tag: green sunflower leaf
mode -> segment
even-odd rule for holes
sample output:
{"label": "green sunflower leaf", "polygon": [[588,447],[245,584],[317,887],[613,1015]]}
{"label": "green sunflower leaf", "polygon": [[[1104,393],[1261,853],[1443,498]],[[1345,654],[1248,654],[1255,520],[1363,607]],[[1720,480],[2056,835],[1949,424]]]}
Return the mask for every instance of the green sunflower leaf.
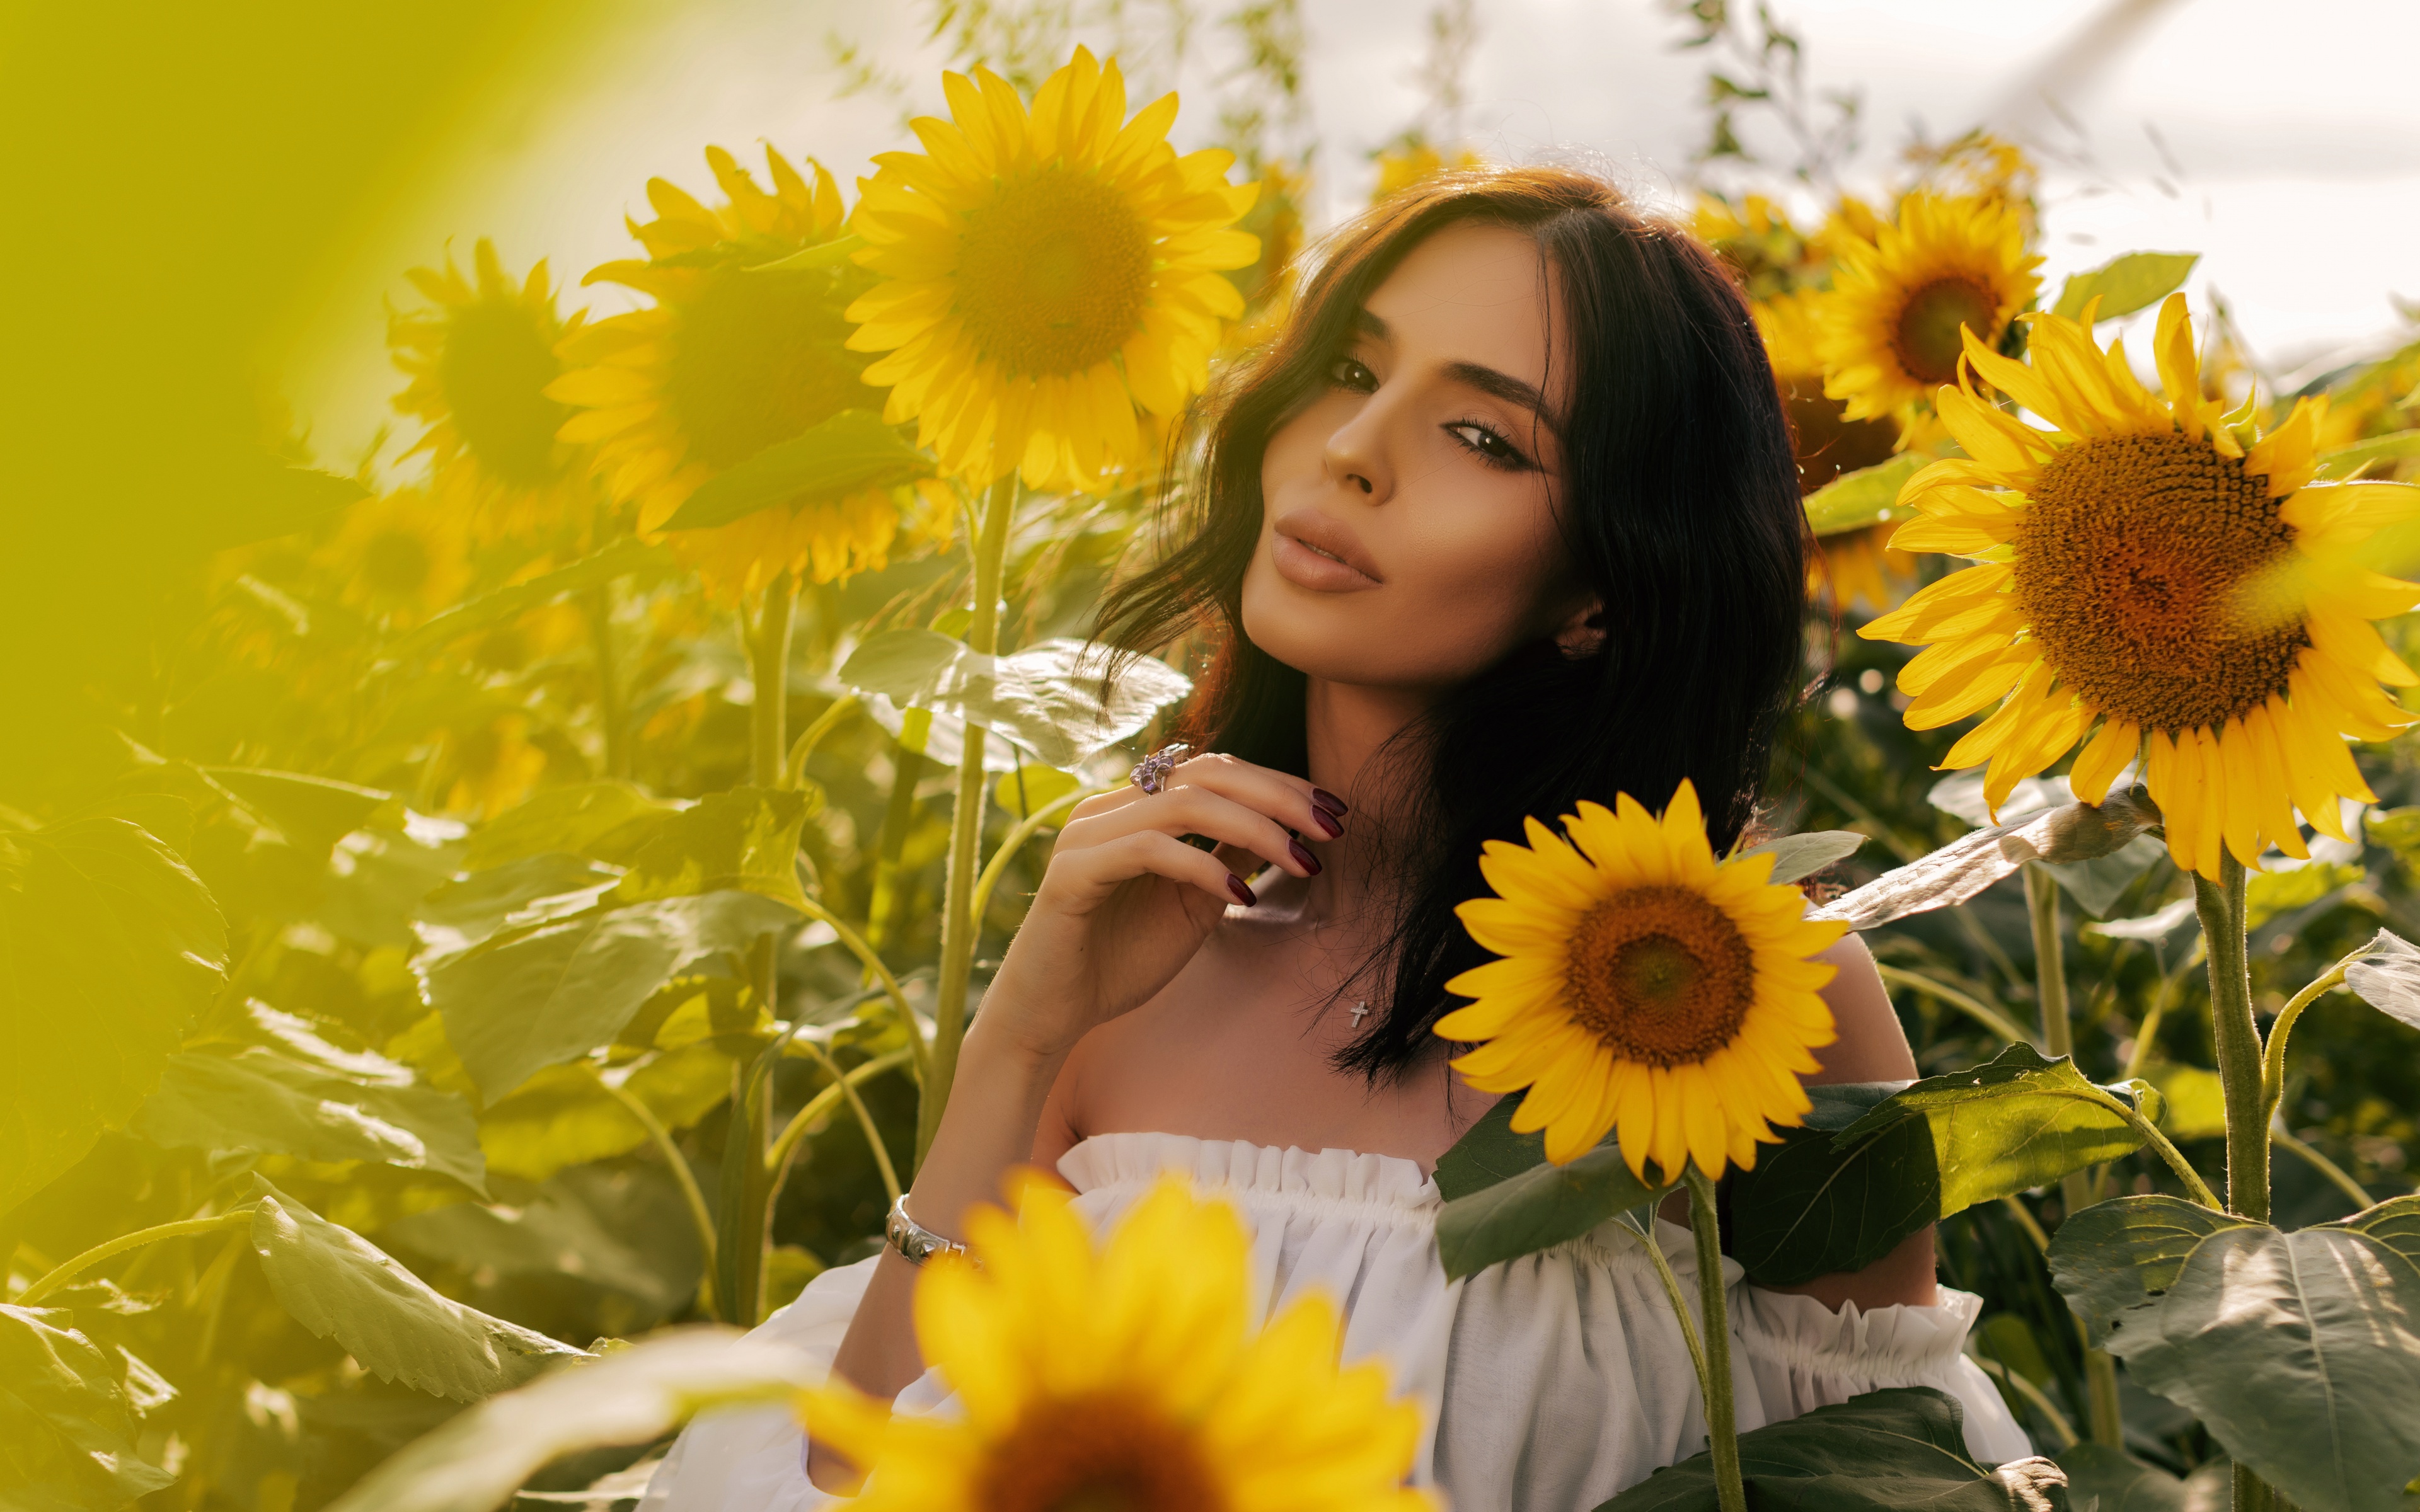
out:
{"label": "green sunflower leaf", "polygon": [[85,1335],[69,1327],[67,1312],[0,1305],[0,1506],[14,1512],[85,1512],[116,1508],[174,1483],[176,1477],[141,1458],[135,1445],[139,1426],[109,1360]]}
{"label": "green sunflower leaf", "polygon": [[1811,531],[1820,538],[1891,520],[1912,517],[1915,511],[1900,511],[1895,508],[1900,491],[1908,480],[1934,458],[1918,452],[1906,452],[1876,465],[1844,474],[1807,498],[1805,507]]}
{"label": "green sunflower leaf", "polygon": [[[981,726],[1054,767],[1073,767],[1085,757],[1141,731],[1158,709],[1187,695],[1192,682],[1169,665],[1148,656],[1118,656],[1088,642],[1065,638],[1046,640],[1007,656],[985,656],[953,637],[923,629],[898,629],[876,635],[861,645],[840,671],[841,679],[862,693],[885,696],[902,709],[930,709],[937,729],[945,718]],[[928,739],[927,754],[944,759]]]}
{"label": "green sunflower leaf", "polygon": [[[1871,1392],[1739,1435],[1741,1469],[1749,1506],[1817,1512],[2068,1512],[2067,1474],[2051,1461],[2038,1457],[1986,1468],[1969,1458],[1962,1432],[1962,1410],[1954,1398],[1930,1387],[1899,1387]],[[1714,1512],[1719,1504],[1710,1455],[1703,1452],[1655,1473],[1596,1508],[1596,1512]]]}
{"label": "green sunflower leaf", "polygon": [[2125,1361],[2131,1379],[2195,1413],[2230,1455],[2301,1505],[2355,1512],[2398,1512],[2420,1462],[2420,1195],[2397,1198],[2341,1220],[2288,1233],[2168,1196],[2125,1196],[2072,1214],[2058,1227],[2047,1254],[2054,1282],[2086,1321],[2096,1342]]}
{"label": "green sunflower leaf", "polygon": [[1740,856],[1772,854],[1776,859],[1768,881],[1773,884],[1794,883],[1856,853],[1869,838],[1855,831],[1831,830],[1785,835],[1745,849]]}
{"label": "green sunflower leaf", "polygon": [[226,929],[209,892],[178,857],[132,822],[96,818],[0,836],[0,1214],[76,1164],[107,1129],[122,1126],[151,1094],[188,1026],[223,984]]}
{"label": "green sunflower leaf", "polygon": [[583,1357],[583,1351],[445,1298],[361,1236],[324,1219],[256,1175],[251,1244],[279,1302],[296,1320],[315,1335],[335,1341],[373,1376],[459,1401],[472,1402],[528,1380],[550,1364]]}
{"label": "green sunflower leaf", "polygon": [[1823,905],[1809,917],[1845,919],[1853,930],[1869,930],[1916,914],[1963,903],[2032,860],[2060,867],[2109,857],[2161,823],[2161,815],[2145,789],[2109,794],[2102,804],[2067,803],[2009,824],[1978,829]]}
{"label": "green sunflower leaf", "polygon": [[2080,319],[2086,303],[2099,297],[2098,320],[2108,320],[2144,309],[2180,287],[2200,258],[2198,254],[2138,252],[2122,255],[2098,269],[2073,274],[2065,282],[2052,313],[2070,319]]}

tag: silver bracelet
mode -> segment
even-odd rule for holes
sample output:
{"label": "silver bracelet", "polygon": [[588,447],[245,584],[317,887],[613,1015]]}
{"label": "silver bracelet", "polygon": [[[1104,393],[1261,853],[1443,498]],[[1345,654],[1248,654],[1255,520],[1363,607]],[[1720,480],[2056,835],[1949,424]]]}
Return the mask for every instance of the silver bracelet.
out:
{"label": "silver bracelet", "polygon": [[908,1213],[904,1193],[890,1208],[884,1227],[884,1237],[887,1244],[910,1265],[921,1266],[935,1254],[947,1254],[970,1258],[966,1244],[950,1240],[921,1226]]}

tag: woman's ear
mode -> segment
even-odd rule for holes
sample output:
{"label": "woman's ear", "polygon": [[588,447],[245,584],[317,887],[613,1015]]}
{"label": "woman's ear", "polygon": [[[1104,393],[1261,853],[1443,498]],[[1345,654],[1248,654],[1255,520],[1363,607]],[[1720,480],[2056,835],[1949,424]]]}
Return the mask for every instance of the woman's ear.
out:
{"label": "woman's ear", "polygon": [[1573,660],[1583,660],[1594,656],[1603,650],[1606,638],[1603,599],[1592,597],[1573,611],[1556,630],[1554,640],[1564,656]]}

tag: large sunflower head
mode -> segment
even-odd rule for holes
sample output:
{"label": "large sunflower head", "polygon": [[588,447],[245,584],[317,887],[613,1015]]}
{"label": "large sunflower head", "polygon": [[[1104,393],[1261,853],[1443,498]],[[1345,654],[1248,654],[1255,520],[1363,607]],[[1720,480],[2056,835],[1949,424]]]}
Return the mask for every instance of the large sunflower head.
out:
{"label": "large sunflower head", "polygon": [[1016,470],[1032,487],[1102,490],[1145,453],[1134,409],[1171,416],[1203,385],[1223,321],[1242,314],[1243,298],[1221,271],[1251,266],[1260,253],[1256,238],[1230,228],[1252,205],[1257,187],[1225,182],[1233,153],[1210,149],[1180,157],[1165,138],[1178,107],[1172,93],[1126,119],[1125,85],[1117,68],[1081,50],[1038,89],[1030,112],[1010,85],[985,69],[943,78],[953,118],[923,117],[912,123],[926,151],[881,154],[851,224],[869,244],[857,259],[884,281],[849,306],[853,350],[889,353],[865,371],[866,381],[891,387],[885,416],[897,424],[913,417],[944,470],[980,487]]}
{"label": "large sunflower head", "polygon": [[429,302],[427,309],[390,313],[388,341],[394,361],[411,379],[393,402],[397,411],[423,421],[427,428],[410,454],[427,453],[437,491],[446,503],[463,513],[483,539],[527,534],[559,523],[585,495],[577,451],[557,438],[569,410],[545,392],[563,370],[556,346],[582,324],[583,314],[562,318],[543,259],[520,280],[507,275],[491,243],[483,238],[474,244],[473,276],[467,280],[449,255],[442,270],[415,267],[406,276]]}
{"label": "large sunflower head", "polygon": [[1059,1512],[1080,1508],[1198,1512],[1417,1512],[1435,1506],[1425,1493],[1405,1488],[1422,1426],[1417,1406],[1390,1401],[1383,1365],[1337,1365],[1341,1319],[1326,1297],[1305,1297],[1254,1334],[1248,1237],[1230,1205],[1195,1199],[1181,1181],[1167,1178],[1138,1203],[1098,1249],[1065,1197],[1037,1180],[1024,1183],[1022,1223],[997,1210],[977,1210],[967,1223],[974,1265],[937,1258],[919,1277],[913,1307],[920,1344],[965,1409],[961,1419],[892,1418],[887,1406],[839,1387],[811,1393],[802,1407],[814,1434],[873,1473],[857,1505],[864,1512]]}
{"label": "large sunflower head", "polygon": [[[839,237],[846,216],[837,184],[810,159],[813,181],[768,147],[769,193],[721,147],[706,153],[725,201],[711,208],[661,178],[647,184],[657,219],[629,226],[650,257],[602,264],[583,281],[618,283],[652,298],[653,306],[598,321],[566,339],[563,351],[570,369],[546,392],[578,410],[561,426],[564,439],[595,445],[599,471],[614,500],[636,504],[638,529],[652,534],[706,480],[870,399],[860,378],[864,360],[846,350],[845,304],[868,281],[844,262],[821,269],[759,270],[763,265]],[[731,542],[694,544],[718,561],[730,555],[741,537],[777,546],[806,539],[810,548],[787,553],[821,581],[883,564],[899,522],[878,507],[891,497],[879,490],[861,501],[803,499],[762,512],[783,519],[736,522]]]}
{"label": "large sunflower head", "polygon": [[355,502],[321,553],[322,562],[340,579],[339,597],[348,604],[408,626],[457,602],[473,579],[463,516],[422,487],[408,486]]}
{"label": "large sunflower head", "polygon": [[1795,1125],[1811,1104],[1796,1077],[1821,1069],[1811,1051],[1835,1040],[1832,1013],[1820,994],[1836,968],[1811,958],[1845,933],[1843,922],[1808,920],[1799,888],[1770,883],[1771,855],[1714,857],[1693,785],[1684,779],[1660,820],[1625,794],[1612,810],[1583,801],[1559,836],[1533,818],[1526,822],[1529,845],[1487,841],[1481,869],[1497,896],[1467,901],[1456,910],[1476,941],[1503,957],[1453,978],[1448,989],[1478,1000],[1440,1018],[1435,1032],[1452,1041],[1485,1041],[1452,1062],[1471,1086],[1488,1091],[1529,1090],[1511,1123],[1515,1132],[1544,1130],[1547,1159],[1568,1164],[1618,1129],[1621,1152],[1635,1174],[1652,1160],[1669,1181],[1693,1159],[1706,1175],[1754,1165],[1757,1142],[1776,1139],[1771,1124]]}
{"label": "large sunflower head", "polygon": [[1842,475],[1888,460],[1897,448],[1901,429],[1889,416],[1849,419],[1844,403],[1825,393],[1816,307],[1820,296],[1793,292],[1758,302],[1752,307],[1791,427],[1802,494],[1812,494]]}
{"label": "large sunflower head", "polygon": [[1900,498],[1918,514],[1894,535],[1894,546],[1981,558],[1861,630],[1866,637],[1930,645],[1900,671],[1911,727],[1935,728],[1999,705],[1948,752],[1946,768],[1989,763],[1985,793],[1993,804],[2082,742],[2071,779],[2078,797],[2096,803],[2137,753],[2178,864],[2216,879],[2223,847],[2249,866],[2269,843],[2304,856],[2293,813],[2339,839],[2338,797],[2372,798],[2342,738],[2385,739],[2414,721],[2379,687],[2416,682],[2368,623],[2420,605],[2420,588],[2361,566],[2353,552],[2382,527],[2420,517],[2420,490],[2397,484],[2310,485],[2325,400],[2304,400],[2266,437],[2203,397],[2184,297],[2171,295],[2158,316],[2154,354],[2166,398],[2145,390],[2118,342],[2099,348],[2085,320],[2037,316],[2025,363],[2001,357],[1969,334],[1965,353],[1974,372],[2055,429],[2029,426],[1966,386],[1940,392],[1940,415],[1967,455],[1932,464],[1912,478]]}
{"label": "large sunflower head", "polygon": [[2021,214],[2011,203],[1990,195],[1944,196],[1918,191],[1901,199],[1894,222],[1876,225],[1872,238],[1839,237],[1832,289],[1818,302],[1819,349],[1829,396],[1844,401],[1849,420],[1897,416],[1905,427],[1938,386],[1956,378],[1964,330],[1993,347],[2038,292],[2040,257],[2026,254]]}

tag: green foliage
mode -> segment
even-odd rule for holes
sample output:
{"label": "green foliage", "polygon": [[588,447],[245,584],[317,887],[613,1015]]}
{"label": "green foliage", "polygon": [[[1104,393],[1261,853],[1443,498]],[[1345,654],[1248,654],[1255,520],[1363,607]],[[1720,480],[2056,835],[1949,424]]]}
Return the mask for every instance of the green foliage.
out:
{"label": "green foliage", "polygon": [[893,425],[886,424],[876,410],[851,409],[835,414],[799,435],[773,444],[702,484],[666,523],[666,529],[679,531],[720,526],[779,504],[905,483],[931,472],[931,463]]}
{"label": "green foliage", "polygon": [[2181,285],[2200,258],[2198,254],[2136,252],[2121,255],[2100,268],[2073,274],[2064,282],[2052,313],[2071,319],[2080,319],[2087,303],[2098,298],[2097,320],[2107,320],[2136,312],[2161,301]]}
{"label": "green foliage", "polygon": [[66,1314],[0,1304],[0,1504],[14,1512],[74,1512],[118,1507],[172,1483],[175,1477],[141,1458],[136,1449],[136,1417],[118,1381],[131,1361],[116,1368],[89,1339],[66,1325]]}
{"label": "green foliage", "polygon": [[1895,512],[1894,507],[1904,485],[1931,459],[1918,452],[1901,453],[1886,461],[1844,474],[1807,498],[1806,506],[1811,531],[1820,537],[1860,529],[1898,517],[1912,517],[1913,511]]}
{"label": "green foliage", "polygon": [[97,817],[0,837],[0,1040],[8,1049],[0,1058],[0,1212],[81,1160],[104,1130],[123,1124],[152,1091],[187,1026],[212,1000],[225,967],[225,926],[208,890],[179,858],[136,825]]}
{"label": "green foliage", "polygon": [[1742,856],[1771,854],[1776,858],[1767,882],[1775,885],[1797,882],[1855,854],[1867,841],[1867,837],[1853,831],[1829,831],[1782,836],[1744,850]]}
{"label": "green foliage", "polygon": [[[841,679],[862,692],[887,696],[899,705],[929,709],[986,728],[1032,753],[1046,765],[1070,767],[1089,754],[1140,732],[1159,707],[1188,692],[1190,681],[1149,656],[1108,661],[1099,649],[1074,639],[1050,640],[1007,656],[985,657],[953,638],[929,630],[894,630],[867,640],[840,669]],[[1112,667],[1119,669],[1115,682],[1106,681]]]}
{"label": "green foliage", "polygon": [[1673,1189],[1672,1183],[1650,1187],[1634,1177],[1611,1139],[1562,1167],[1544,1163],[1543,1134],[1515,1134],[1509,1125],[1522,1100],[1518,1095],[1502,1098],[1439,1161],[1435,1177],[1447,1203],[1437,1221],[1438,1249],[1448,1275],[1459,1276],[1576,1238],[1615,1216],[1651,1202]]}
{"label": "green foliage", "polygon": [[370,1374],[467,1403],[525,1381],[549,1363],[579,1356],[581,1350],[448,1300],[362,1237],[326,1220],[256,1178],[250,1242],[279,1301],[296,1320],[316,1335],[335,1340]]}
{"label": "green foliage", "polygon": [[2121,1358],[2137,1381],[2197,1412],[2239,1458],[2301,1505],[2379,1512],[2399,1507],[2420,1454],[2420,1196],[2398,1198],[2342,1220],[2288,1233],[2164,1196],[2126,1197],[2087,1209],[2062,1225],[2048,1255],[2054,1276],[2104,1347]]}
{"label": "green foliage", "polygon": [[[1955,1399],[1929,1387],[1900,1387],[1871,1392],[1739,1435],[1742,1471],[1751,1506],[1784,1506],[1806,1512],[1883,1512],[1887,1509],[1953,1512],[2062,1512],[2072,1504],[2063,1472],[2046,1459],[2023,1459],[1990,1469],[1969,1458],[1962,1434],[1962,1412]],[[1656,1472],[1599,1507],[1596,1512],[1712,1512],[1717,1504],[1712,1460],[1703,1453]]]}

